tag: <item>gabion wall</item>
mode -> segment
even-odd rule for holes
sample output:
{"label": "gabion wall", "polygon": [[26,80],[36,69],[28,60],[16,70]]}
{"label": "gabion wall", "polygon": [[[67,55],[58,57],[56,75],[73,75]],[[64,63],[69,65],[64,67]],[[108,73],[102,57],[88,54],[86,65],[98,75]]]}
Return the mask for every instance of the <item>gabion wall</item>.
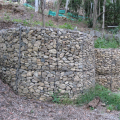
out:
{"label": "gabion wall", "polygon": [[120,49],[95,49],[96,65],[96,71],[95,69],[96,75],[96,82],[98,82],[100,84],[105,86],[113,91],[117,91],[120,90]]}
{"label": "gabion wall", "polygon": [[92,38],[89,34],[82,33],[78,31],[74,31],[58,29],[48,28],[33,28],[22,27],[18,28],[10,29],[0,31],[0,71],[2,80],[9,84],[18,94],[27,96],[28,98],[32,98],[41,100],[50,99],[51,94],[59,90],[61,94],[67,93],[70,98],[74,98],[95,84],[95,79],[94,56],[94,42]]}

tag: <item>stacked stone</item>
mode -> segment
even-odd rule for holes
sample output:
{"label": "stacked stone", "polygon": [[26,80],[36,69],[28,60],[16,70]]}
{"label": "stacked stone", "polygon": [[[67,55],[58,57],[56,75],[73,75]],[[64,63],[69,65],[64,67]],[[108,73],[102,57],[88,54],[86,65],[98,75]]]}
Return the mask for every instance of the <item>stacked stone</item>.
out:
{"label": "stacked stone", "polygon": [[97,82],[109,88],[114,91],[115,91],[119,90],[120,86],[120,79],[119,81],[120,75],[120,50],[118,49],[95,49],[96,65],[96,82]]}
{"label": "stacked stone", "polygon": [[[63,94],[67,93],[70,98],[74,98],[78,96],[82,92],[95,84],[94,53],[94,43],[91,36],[88,34],[82,33],[78,31],[74,31],[58,29],[48,28],[28,28],[23,27],[20,34],[20,29],[13,29],[5,30],[4,34],[1,30],[0,39],[0,43],[1,43],[0,47],[1,51],[0,55],[1,61],[1,72],[3,76],[4,81],[8,82],[15,90],[17,82],[18,94],[27,96],[28,98],[32,98],[42,100],[49,99],[51,95],[58,90]],[[18,63],[20,55],[20,68]],[[7,56],[7,61],[6,61],[4,56]],[[8,67],[3,64],[10,65]],[[17,78],[16,76],[17,73]]]}
{"label": "stacked stone", "polygon": [[18,61],[19,45],[19,29],[11,29],[7,30],[4,30],[0,32],[0,52],[1,50],[0,55],[0,71],[2,80],[3,80],[9,84],[15,89],[13,90],[17,89],[15,87],[16,76],[16,72],[18,65]]}

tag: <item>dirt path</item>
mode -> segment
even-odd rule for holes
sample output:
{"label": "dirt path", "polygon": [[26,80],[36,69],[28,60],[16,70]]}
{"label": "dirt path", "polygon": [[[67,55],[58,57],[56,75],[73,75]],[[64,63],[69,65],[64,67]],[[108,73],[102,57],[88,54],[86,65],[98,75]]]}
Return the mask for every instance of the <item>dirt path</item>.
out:
{"label": "dirt path", "polygon": [[59,105],[51,103],[44,102],[32,100],[26,99],[25,97],[21,97],[15,94],[8,85],[4,84],[0,79],[0,120],[119,120],[120,114],[120,112],[116,111],[112,111],[111,113],[106,113],[106,109],[103,107],[99,106],[97,109],[93,110],[87,110],[85,106],[81,107],[79,107],[68,105]]}

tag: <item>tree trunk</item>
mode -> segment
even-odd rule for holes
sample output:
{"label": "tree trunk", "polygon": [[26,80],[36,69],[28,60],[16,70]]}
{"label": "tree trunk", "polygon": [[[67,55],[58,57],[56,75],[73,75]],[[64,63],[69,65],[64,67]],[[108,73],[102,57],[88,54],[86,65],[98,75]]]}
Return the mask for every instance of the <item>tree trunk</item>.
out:
{"label": "tree trunk", "polygon": [[43,27],[45,27],[45,22],[44,9],[44,0],[41,0],[41,7],[42,15],[42,19]]}
{"label": "tree trunk", "polygon": [[103,22],[102,27],[104,33],[105,23],[105,8],[106,0],[104,0],[103,7]]}
{"label": "tree trunk", "polygon": [[84,0],[82,0],[82,4],[83,12],[83,19],[85,19],[85,13],[84,4]]}
{"label": "tree trunk", "polygon": [[93,11],[94,9],[93,14],[93,28],[96,28],[97,16],[97,8],[98,0],[94,0],[94,6]]}
{"label": "tree trunk", "polygon": [[68,5],[70,0],[66,0],[65,11],[65,13],[67,13]]}
{"label": "tree trunk", "polygon": [[35,12],[38,12],[38,0],[35,0]]}
{"label": "tree trunk", "polygon": [[100,14],[100,0],[99,2],[99,16]]}
{"label": "tree trunk", "polygon": [[60,6],[60,5],[62,1],[63,0],[58,0],[57,8],[55,20],[58,21],[58,17]]}
{"label": "tree trunk", "polygon": [[90,18],[92,18],[92,3],[90,2],[91,3],[90,14]]}
{"label": "tree trunk", "polygon": [[39,4],[38,11],[40,13],[42,8],[40,7],[42,7],[41,4],[41,0],[39,0],[38,3]]}

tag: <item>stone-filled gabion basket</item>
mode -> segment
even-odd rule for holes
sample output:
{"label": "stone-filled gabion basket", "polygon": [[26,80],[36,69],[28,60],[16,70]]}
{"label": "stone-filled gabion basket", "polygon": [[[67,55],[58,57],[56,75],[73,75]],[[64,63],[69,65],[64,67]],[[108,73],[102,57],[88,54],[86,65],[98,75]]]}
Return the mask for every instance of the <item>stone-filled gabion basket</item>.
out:
{"label": "stone-filled gabion basket", "polygon": [[61,94],[67,93],[70,98],[75,98],[85,90],[95,85],[95,77],[94,54],[94,42],[92,37],[88,34],[83,33],[78,31],[65,30],[61,29],[45,28],[39,28],[19,27],[21,28],[8,29],[0,31],[0,71],[2,80],[10,85],[19,95],[23,95],[33,99],[46,100],[50,98],[55,91],[59,90]]}
{"label": "stone-filled gabion basket", "polygon": [[95,79],[96,77],[96,82],[112,90],[113,91],[120,91],[120,49],[114,49],[110,48],[108,49],[95,49],[96,64],[95,73],[96,71]]}

